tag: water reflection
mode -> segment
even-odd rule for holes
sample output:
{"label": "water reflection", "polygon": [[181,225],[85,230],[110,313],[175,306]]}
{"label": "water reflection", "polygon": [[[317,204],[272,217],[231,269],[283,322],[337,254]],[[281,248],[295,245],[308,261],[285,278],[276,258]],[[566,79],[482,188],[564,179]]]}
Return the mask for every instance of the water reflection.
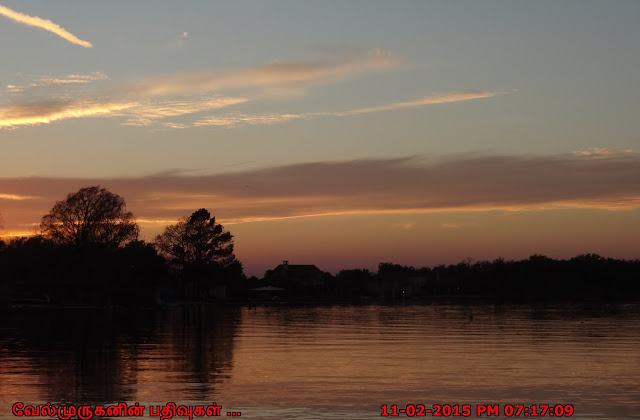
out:
{"label": "water reflection", "polygon": [[[107,404],[120,401],[155,400],[160,390],[157,384],[168,382],[180,383],[180,396],[186,399],[204,400],[214,392],[217,383],[227,378],[232,365],[232,354],[234,331],[239,321],[239,311],[213,307],[192,307],[161,311],[141,311],[137,312],[102,310],[25,310],[7,312],[0,325],[4,338],[0,340],[0,384],[5,398],[11,396],[13,401],[24,400],[25,396],[55,403]],[[176,397],[175,389],[170,387],[165,394],[168,402]],[[184,384],[194,384],[184,390]]]}
{"label": "water reflection", "polygon": [[[471,403],[576,404],[579,416],[630,418],[639,414],[640,398],[637,379],[640,375],[640,354],[636,351],[640,340],[640,314],[638,305],[614,307],[591,305],[564,306],[548,305],[519,306],[507,305],[414,305],[318,308],[261,308],[245,313],[234,358],[244,361],[234,366],[234,382],[225,387],[227,401],[243,402],[232,398],[243,390],[252,390],[252,402],[263,408],[278,403],[284,411],[285,407],[348,408],[379,416],[375,411],[381,404],[438,403]],[[283,398],[261,391],[271,383],[282,392]]]}
{"label": "water reflection", "polygon": [[193,307],[135,312],[117,311],[19,310],[0,314],[0,418],[12,418],[10,408],[12,401],[96,404],[109,404],[120,401],[162,404],[168,401],[187,403],[220,403],[227,409],[240,410],[247,419],[278,419],[293,415],[321,419],[358,419],[379,417],[381,404],[476,404],[480,403],[575,404],[577,418],[639,418],[640,408],[640,305],[437,305],[227,308],[223,307]]}

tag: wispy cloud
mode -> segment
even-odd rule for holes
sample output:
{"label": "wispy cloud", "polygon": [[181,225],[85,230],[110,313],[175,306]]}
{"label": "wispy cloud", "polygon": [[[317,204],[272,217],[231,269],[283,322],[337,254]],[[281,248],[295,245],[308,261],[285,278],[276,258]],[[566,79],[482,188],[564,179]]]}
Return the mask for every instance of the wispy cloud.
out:
{"label": "wispy cloud", "polygon": [[163,123],[163,126],[170,129],[185,129],[191,127],[188,125],[178,123],[166,122],[168,123]]}
{"label": "wispy cloud", "polygon": [[72,87],[78,85],[84,85],[96,81],[110,79],[106,74],[99,72],[94,72],[89,74],[73,74],[62,77],[42,77],[34,80],[25,86],[10,84],[6,86],[7,90],[10,94],[15,95],[26,93],[30,93],[39,88],[52,88],[68,86]]}
{"label": "wispy cloud", "polygon": [[13,200],[18,201],[34,199],[36,197],[13,194],[6,194],[0,193],[0,199],[7,200]]}
{"label": "wispy cloud", "polygon": [[[0,128],[12,128],[46,123],[68,118],[125,115],[125,125],[148,126],[160,120],[163,127],[181,129],[194,122],[169,120],[175,117],[218,109],[256,99],[266,91],[289,91],[306,88],[311,85],[339,80],[361,72],[395,67],[399,60],[391,54],[375,48],[365,54],[353,54],[348,56],[330,57],[307,61],[278,61],[259,67],[222,72],[205,72],[185,74],[175,74],[127,83],[111,89],[105,94],[95,94],[84,99],[77,98],[80,91],[67,90],[57,98],[46,99],[0,108]],[[7,91],[14,96],[39,87],[56,87],[65,86],[69,88],[97,80],[108,79],[107,75],[97,72],[87,75],[69,75],[65,77],[41,77],[27,86],[7,85]],[[213,125],[232,126],[253,119],[253,124],[263,124],[301,117],[292,115],[255,116],[249,117],[241,114],[200,118],[198,125]],[[220,91],[247,90],[248,95],[222,95]],[[181,34],[181,39],[187,39],[188,33]],[[118,114],[113,111],[125,111]],[[72,100],[67,98],[77,96]]]}
{"label": "wispy cloud", "polygon": [[[218,109],[241,103],[247,102],[248,98],[232,97],[215,97],[217,98],[195,99],[191,98],[187,100],[170,100],[151,102],[138,105],[129,109],[127,112],[128,119],[123,123],[126,125],[147,126],[152,124],[156,121],[162,119]],[[163,125],[169,128],[184,128],[188,127],[187,125],[170,122]]]}
{"label": "wispy cloud", "polygon": [[311,85],[341,80],[362,72],[376,70],[392,69],[399,65],[399,59],[390,53],[378,49],[374,49],[365,54],[357,54],[347,57],[326,57],[321,60],[299,61],[278,61],[259,67],[222,72],[201,72],[177,74],[146,79],[127,85],[122,89],[123,93],[148,96],[163,96],[198,92],[235,90],[240,89],[260,89],[272,92],[296,92]]}
{"label": "wispy cloud", "polygon": [[248,114],[236,113],[224,115],[207,117],[197,121],[192,125],[197,126],[218,126],[233,127],[244,124],[253,125],[270,124],[281,123],[297,119],[304,119],[330,116],[337,117],[344,117],[375,112],[379,112],[405,108],[459,102],[483,98],[489,98],[500,94],[503,92],[466,92],[454,92],[437,94],[420,98],[412,101],[392,103],[374,107],[360,108],[339,112],[316,112],[297,114],[288,113],[278,114],[273,113],[252,115]]}
{"label": "wispy cloud", "polygon": [[23,87],[14,85],[12,84],[8,84],[6,87],[8,93],[13,94],[18,94],[23,92]]}
{"label": "wispy cloud", "polygon": [[628,153],[632,153],[632,150],[628,149],[619,149],[599,148],[595,147],[586,150],[578,151],[574,151],[573,154],[577,156],[592,157],[610,157]]}
{"label": "wispy cloud", "polygon": [[192,125],[197,126],[216,126],[233,127],[244,124],[253,125],[273,124],[285,122],[296,119],[303,119],[326,114],[320,113],[294,114],[272,114],[251,115],[239,113],[234,113],[221,116],[212,116],[197,121]]}
{"label": "wispy cloud", "polygon": [[87,48],[92,48],[93,46],[90,42],[84,41],[78,38],[63,28],[49,20],[44,19],[35,16],[31,16],[15,11],[4,6],[0,5],[0,14],[19,23],[34,27],[40,28],[55,34],[68,41],[71,43]]}
{"label": "wispy cloud", "polygon": [[[401,63],[395,56],[378,48],[365,53],[336,56],[327,55],[311,60],[285,61],[275,62],[259,67],[223,72],[176,74],[113,86],[106,91],[104,86],[91,86],[91,90],[80,88],[91,82],[109,79],[105,73],[73,74],[62,77],[47,76],[39,78],[24,86],[7,85],[7,90],[16,101],[10,105],[0,109],[0,128],[13,128],[43,124],[70,118],[93,117],[123,117],[122,125],[139,126],[157,126],[166,129],[183,129],[191,127],[215,126],[231,128],[242,125],[266,125],[319,117],[345,117],[376,112],[489,98],[504,93],[493,91],[463,91],[440,93],[411,100],[340,111],[331,110],[302,113],[268,113],[218,112],[223,108],[268,98],[265,93],[302,91],[311,85],[338,81],[356,74],[368,71],[395,68]],[[57,97],[36,99],[43,88],[64,88]],[[205,116],[207,111],[216,111],[214,115]],[[21,99],[26,102],[15,104]]]}
{"label": "wispy cloud", "polygon": [[46,77],[39,80],[39,82],[31,86],[57,86],[73,84],[86,84],[98,80],[102,80],[109,79],[108,76],[100,72],[95,72],[83,75],[79,74],[74,74],[61,78]]}
{"label": "wispy cloud", "polygon": [[[250,101],[248,98],[234,97],[227,97],[220,95],[209,95],[204,97],[192,95],[176,99],[162,99],[158,98],[133,101],[129,98],[124,101],[82,93],[78,87],[96,81],[110,79],[100,71],[88,74],[73,74],[62,77],[40,77],[26,86],[7,85],[7,91],[14,95],[24,94],[21,99],[37,97],[37,88],[67,88],[53,99],[36,99],[20,104],[0,107],[0,128],[14,128],[48,123],[68,118],[121,116],[125,118],[123,125],[148,126],[162,120],[207,111],[217,110],[221,108]],[[186,128],[191,125],[173,121],[163,123],[166,128]],[[75,96],[80,96],[75,99],[69,99]],[[94,88],[91,92],[96,93]]]}
{"label": "wispy cloud", "polygon": [[334,114],[338,116],[346,116],[399,109],[429,105],[451,103],[483,98],[489,98],[500,94],[503,92],[492,92],[488,91],[484,92],[465,91],[461,92],[454,92],[437,94],[420,98],[412,101],[402,102],[398,102],[375,107],[361,108]]}
{"label": "wispy cloud", "polygon": [[[174,173],[136,178],[92,179],[0,178],[0,191],[7,195],[40,197],[38,200],[8,201],[2,206],[6,221],[22,218],[23,223],[35,221],[24,219],[29,215],[37,220],[58,200],[81,187],[99,184],[124,197],[134,213],[149,224],[176,219],[202,207],[210,208],[223,223],[235,223],[328,215],[363,214],[405,214],[450,211],[478,211],[495,210],[516,211],[550,209],[593,209],[616,210],[640,209],[639,153],[629,153],[603,160],[569,155],[547,156],[470,156],[423,159],[419,158],[371,159],[341,162],[319,162],[202,176],[183,176]],[[447,222],[441,228],[454,229],[461,223]]]}
{"label": "wispy cloud", "polygon": [[[151,100],[132,102],[115,102],[106,98],[79,100],[62,99],[37,102],[0,108],[0,128],[12,128],[47,123],[68,118],[116,116],[125,117],[124,125],[141,126],[149,126],[159,121],[181,116],[215,110],[252,101],[250,97],[236,97],[216,96],[218,97],[200,98],[188,97],[183,99]],[[287,113],[249,114],[238,112],[210,116],[190,121],[163,121],[162,125],[167,128],[182,129],[191,127],[216,126],[231,128],[243,125],[264,125],[288,122],[294,120],[324,117],[345,117],[367,113],[387,111],[397,109],[465,101],[496,96],[501,92],[452,92],[424,97],[418,100],[387,104],[379,106],[336,112],[325,111],[305,113]],[[98,79],[68,77],[63,79],[40,79],[51,85],[76,84]]]}
{"label": "wispy cloud", "polygon": [[0,109],[0,128],[15,128],[21,126],[33,126],[71,118],[92,117],[100,116],[119,115],[118,112],[131,108],[138,104],[134,102],[126,103],[100,102],[85,100],[54,100],[56,101],[40,102],[30,104],[9,106]]}

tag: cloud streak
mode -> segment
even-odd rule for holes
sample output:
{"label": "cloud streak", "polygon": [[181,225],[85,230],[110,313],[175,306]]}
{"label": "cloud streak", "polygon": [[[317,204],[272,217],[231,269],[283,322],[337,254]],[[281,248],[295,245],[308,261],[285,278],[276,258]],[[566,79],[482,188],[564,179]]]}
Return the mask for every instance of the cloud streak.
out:
{"label": "cloud streak", "polygon": [[15,194],[6,194],[0,193],[0,200],[14,200],[18,201],[25,200],[34,199],[35,197],[19,195]]}
{"label": "cloud streak", "polygon": [[[399,65],[399,60],[391,54],[375,48],[365,54],[354,54],[338,57],[326,56],[313,60],[283,61],[271,63],[263,66],[230,72],[217,72],[190,74],[175,74],[158,78],[151,78],[110,88],[107,95],[101,86],[102,94],[94,89],[89,93],[81,88],[91,82],[108,79],[108,75],[98,72],[83,75],[71,74],[64,77],[42,77],[25,86],[7,85],[7,91],[18,100],[35,96],[38,88],[65,88],[55,99],[32,99],[27,103],[13,104],[0,109],[0,129],[39,125],[71,118],[96,117],[124,117],[123,125],[136,126],[151,126],[155,124],[166,129],[182,129],[193,127],[215,126],[230,128],[243,125],[263,125],[323,117],[343,117],[430,105],[451,103],[493,97],[504,92],[484,91],[464,91],[441,93],[406,101],[340,111],[322,111],[303,113],[275,113],[253,114],[234,112],[219,113],[220,109],[266,98],[264,94],[300,92],[312,85],[338,81],[362,72],[395,68]],[[207,116],[203,113],[216,110],[215,114]]]}
{"label": "cloud streak", "polygon": [[[126,117],[124,125],[141,126],[148,126],[162,119],[217,109],[246,102],[246,98],[219,97],[198,100],[164,101],[152,103],[81,100],[68,100],[46,101],[0,108],[0,128],[16,128],[22,126],[33,126],[73,118],[102,117]],[[189,126],[173,123],[164,123],[167,128],[185,128]]]}
{"label": "cloud streak", "polygon": [[63,78],[56,78],[48,77],[40,79],[38,84],[35,84],[31,86],[60,86],[72,84],[72,85],[81,84],[86,84],[95,81],[100,80],[104,80],[109,78],[108,76],[100,72],[94,72],[92,73],[83,75],[79,74],[75,74],[69,75]]}
{"label": "cloud streak", "polygon": [[78,38],[63,28],[49,20],[44,19],[35,16],[31,16],[15,11],[4,6],[0,5],[0,15],[2,15],[17,22],[30,26],[39,28],[55,34],[71,43],[87,48],[92,48],[93,46],[90,42],[82,40]]}
{"label": "cloud streak", "polygon": [[286,122],[297,119],[305,119],[319,116],[330,115],[326,113],[287,114],[277,114],[273,113],[267,114],[252,115],[239,113],[234,113],[220,116],[211,116],[194,122],[193,125],[197,127],[208,126],[220,126],[230,128],[245,124],[250,125],[266,125]]}
{"label": "cloud streak", "polygon": [[577,156],[589,157],[598,158],[605,158],[624,154],[628,153],[632,153],[632,150],[628,149],[624,149],[622,150],[618,149],[600,148],[595,147],[586,150],[578,151],[574,151],[573,154]]}
{"label": "cloud streak", "polygon": [[603,159],[568,155],[548,156],[457,156],[445,158],[423,158],[369,159],[341,162],[316,162],[247,171],[201,176],[182,176],[176,173],[135,178],[93,179],[0,178],[0,189],[4,195],[38,197],[31,200],[8,200],[2,205],[6,221],[21,219],[25,224],[36,222],[56,201],[83,186],[99,184],[124,197],[132,211],[149,225],[158,224],[184,216],[201,207],[209,208],[225,224],[329,215],[388,214],[405,214],[450,211],[480,211],[495,210],[516,211],[550,209],[590,209],[619,210],[640,209],[640,152]]}
{"label": "cloud streak", "polygon": [[[66,99],[37,102],[0,108],[0,128],[16,128],[20,126],[32,126],[70,118],[125,116],[124,125],[139,126],[149,126],[160,120],[225,108],[252,101],[247,97],[233,97],[219,96],[211,98],[192,98],[169,100],[150,100],[143,102],[116,102],[105,99],[70,100]],[[319,117],[342,117],[414,107],[459,102],[496,96],[502,92],[451,92],[424,97],[413,101],[392,103],[379,106],[336,112],[287,113],[249,114],[236,112],[200,118],[192,122],[180,122],[172,121],[164,122],[163,126],[170,129],[182,129],[192,127],[216,126],[230,128],[244,125],[266,125]],[[48,82],[54,85],[85,83],[86,79],[74,78],[70,76],[66,79],[52,79]],[[589,155],[585,151],[578,155]]]}
{"label": "cloud streak", "polygon": [[407,108],[438,104],[452,103],[477,99],[493,97],[502,93],[503,92],[488,92],[463,91],[461,92],[454,92],[437,94],[420,98],[412,101],[402,102],[398,102],[375,107],[361,108],[339,113],[335,113],[336,116],[348,116],[367,113],[393,110]]}
{"label": "cloud streak", "polygon": [[357,54],[347,58],[343,57],[309,61],[276,61],[259,67],[222,72],[201,72],[177,74],[145,79],[126,85],[122,90],[123,94],[150,96],[163,96],[181,94],[244,89],[254,90],[258,89],[273,93],[296,93],[311,85],[338,81],[366,71],[392,69],[398,67],[400,60],[390,53],[378,49],[374,49],[365,54]]}
{"label": "cloud streak", "polygon": [[503,93],[487,91],[481,92],[465,91],[463,92],[454,92],[437,94],[420,98],[412,101],[392,103],[373,107],[359,108],[341,112],[317,112],[297,114],[286,113],[282,114],[274,114],[276,113],[254,115],[238,113],[216,116],[212,116],[198,120],[192,125],[197,126],[222,126],[231,128],[242,124],[253,125],[271,124],[287,122],[292,120],[313,118],[330,116],[335,117],[342,117],[414,107],[467,101],[475,99],[489,98]]}
{"label": "cloud streak", "polygon": [[17,105],[0,108],[0,128],[16,128],[22,126],[33,126],[73,118],[107,116],[120,115],[119,112],[138,105],[134,102],[126,103],[104,102],[85,100],[57,100],[21,105]]}
{"label": "cloud streak", "polygon": [[[250,99],[237,97],[218,97],[214,98],[197,99],[181,100],[168,100],[136,105],[127,111],[129,118],[125,121],[124,125],[149,126],[158,120],[201,112],[205,111],[209,111],[247,102]],[[169,122],[164,124],[166,128],[187,128],[187,125]]]}
{"label": "cloud streak", "polygon": [[85,85],[95,81],[110,79],[107,75],[100,72],[94,72],[89,74],[73,74],[62,77],[43,77],[33,81],[29,85],[25,86],[10,84],[6,85],[7,92],[13,95],[18,95],[28,93],[32,93],[40,88],[56,88],[68,86],[69,87],[74,87],[80,85]]}

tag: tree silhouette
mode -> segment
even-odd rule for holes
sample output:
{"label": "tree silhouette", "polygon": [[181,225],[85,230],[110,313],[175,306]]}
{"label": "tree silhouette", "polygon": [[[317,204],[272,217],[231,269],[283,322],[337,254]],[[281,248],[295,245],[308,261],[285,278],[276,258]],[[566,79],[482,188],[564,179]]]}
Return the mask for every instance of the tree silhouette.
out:
{"label": "tree silhouette", "polygon": [[90,245],[101,245],[110,248],[116,248],[128,241],[137,239],[139,229],[133,214],[125,210],[125,202],[123,198],[97,186],[83,188],[76,192],[69,194],[65,200],[57,202],[47,215],[42,218],[41,227],[42,235],[58,244],[83,247]]}
{"label": "tree silhouette", "polygon": [[175,225],[168,226],[163,233],[155,238],[155,244],[159,252],[163,256],[175,267],[182,270],[188,267],[198,267],[208,265],[214,265],[221,268],[228,267],[236,262],[233,251],[234,247],[231,232],[225,232],[222,225],[216,223],[214,219],[206,209],[202,208],[194,212],[191,216],[180,221]]}

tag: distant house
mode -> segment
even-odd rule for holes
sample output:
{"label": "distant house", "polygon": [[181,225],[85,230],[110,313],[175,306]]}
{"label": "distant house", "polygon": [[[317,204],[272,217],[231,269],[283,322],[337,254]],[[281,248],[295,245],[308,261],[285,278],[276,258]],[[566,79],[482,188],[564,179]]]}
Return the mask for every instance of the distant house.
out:
{"label": "distant house", "polygon": [[289,264],[287,260],[272,270],[268,270],[265,276],[265,282],[272,286],[280,287],[288,290],[289,294],[306,295],[320,296],[324,294],[325,282],[325,278],[324,274],[319,268],[314,265],[297,265]]}

